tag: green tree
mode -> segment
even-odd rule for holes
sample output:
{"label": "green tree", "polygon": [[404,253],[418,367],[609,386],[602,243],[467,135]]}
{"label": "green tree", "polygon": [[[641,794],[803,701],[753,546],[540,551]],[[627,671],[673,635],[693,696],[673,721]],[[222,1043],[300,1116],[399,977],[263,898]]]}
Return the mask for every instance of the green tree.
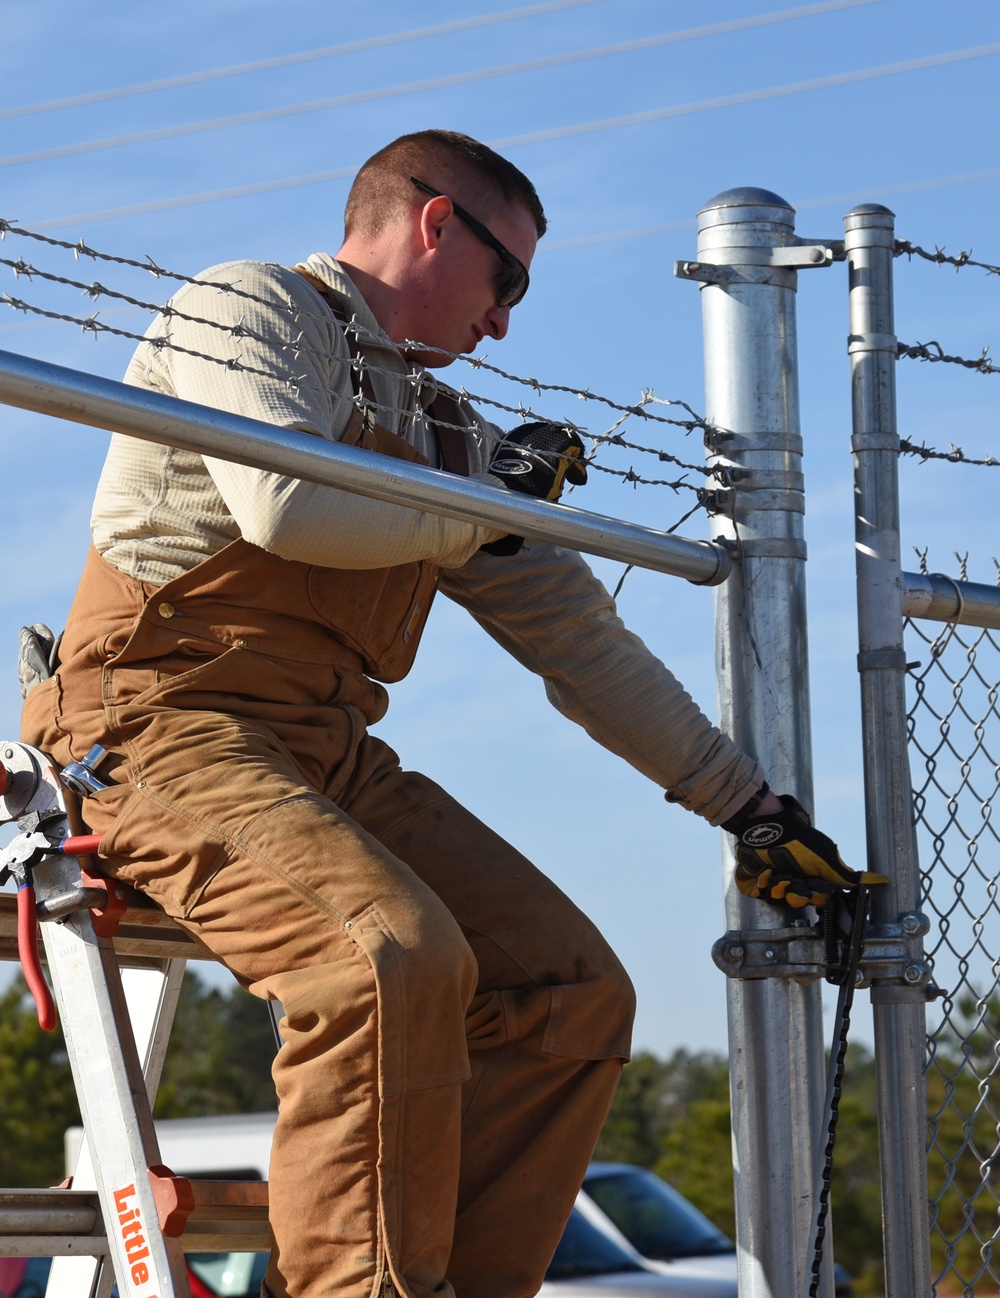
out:
{"label": "green tree", "polygon": [[[642,1053],[625,1069],[621,1086],[598,1144],[597,1157],[636,1163],[649,1168],[668,1181],[732,1238],[735,1233],[728,1065],[721,1055],[677,1050],[667,1061]],[[837,1259],[857,1278],[857,1297],[881,1293],[882,1275],[881,1209],[877,1156],[877,1128],[874,1061],[865,1047],[852,1045],[848,1051],[831,1191]]]}
{"label": "green tree", "polygon": [[[180,1117],[271,1110],[277,1106],[269,1068],[276,1049],[266,1006],[235,985],[227,992],[207,987],[191,972],[185,978],[155,1108],[157,1117]],[[81,1121],[61,1028],[46,1034],[38,1025],[34,1005],[20,977],[0,997],[0,1177],[0,1185],[11,1188],[53,1185],[64,1179],[63,1132]]]}
{"label": "green tree", "polygon": [[185,1117],[275,1110],[276,1098],[270,1070],[276,1047],[267,1006],[234,983],[229,990],[210,988],[189,970],[185,977],[155,1105],[155,1117]]}
{"label": "green tree", "polygon": [[681,1047],[665,1061],[648,1052],[639,1053],[626,1067],[610,1113],[600,1136],[595,1157],[602,1160],[624,1162],[652,1168],[660,1157],[662,1140],[686,1114],[692,1100],[700,1095],[721,1098],[728,1094],[728,1075],[725,1057],[712,1052],[692,1053]]}
{"label": "green tree", "polygon": [[691,1101],[684,1119],[676,1124],[661,1143],[661,1153],[653,1170],[677,1189],[731,1238],[735,1238],[735,1216],[730,1104],[727,1097],[696,1099]]}
{"label": "green tree", "polygon": [[958,1000],[936,1042],[928,1074],[929,1151],[928,1160],[928,1185],[932,1209],[931,1251],[933,1272],[959,1291],[983,1290],[995,1276],[1000,1247],[997,1242],[996,1174],[1000,1156],[998,1145],[997,1061],[1000,1050],[1000,994],[983,1001],[969,993]]}
{"label": "green tree", "polygon": [[61,1031],[44,1032],[38,1025],[34,1004],[22,978],[18,977],[0,998],[0,1136],[0,1185],[7,1187],[36,1187],[56,1184],[64,1178],[63,1133],[68,1126],[80,1123],[79,1112]]}

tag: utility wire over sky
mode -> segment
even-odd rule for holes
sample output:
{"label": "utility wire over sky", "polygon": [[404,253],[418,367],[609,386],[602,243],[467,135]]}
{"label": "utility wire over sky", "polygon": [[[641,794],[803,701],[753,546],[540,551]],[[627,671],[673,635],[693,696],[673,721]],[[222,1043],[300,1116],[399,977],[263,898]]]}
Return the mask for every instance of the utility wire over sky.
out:
{"label": "utility wire over sky", "polygon": [[[796,82],[595,121],[545,129],[530,133],[488,141],[496,149],[508,150],[528,145],[617,129],[826,89],[933,68],[1000,54],[1000,42]],[[173,209],[336,180],[355,174],[360,163],[325,171],[180,197],[31,222],[36,229],[56,229],[83,222],[94,222]],[[0,159],[0,167],[17,159]]]}
{"label": "utility wire over sky", "polygon": [[590,49],[546,56],[490,68],[447,74],[439,77],[350,93],[292,105],[259,110],[91,141],[55,146],[0,158],[1,168],[165,140],[382,100],[393,97],[455,87],[649,49],[686,40],[814,15],[819,12],[873,3],[875,0],[831,0],[827,3],[741,20],[608,44]]}
{"label": "utility wire over sky", "polygon": [[[39,114],[208,82],[432,38],[599,3],[608,0],[548,0],[548,2],[406,31],[393,33],[256,61],[77,95],[23,106],[0,109],[0,120]],[[848,0],[849,3],[870,3],[874,0]]]}
{"label": "utility wire over sky", "polygon": [[[27,105],[0,109],[0,120],[39,114],[192,85],[427,39],[600,3],[608,0],[548,0],[548,2],[406,31],[215,69],[98,91]],[[880,0],[824,0],[816,4],[682,31],[664,39],[668,41],[690,40],[875,3]]]}

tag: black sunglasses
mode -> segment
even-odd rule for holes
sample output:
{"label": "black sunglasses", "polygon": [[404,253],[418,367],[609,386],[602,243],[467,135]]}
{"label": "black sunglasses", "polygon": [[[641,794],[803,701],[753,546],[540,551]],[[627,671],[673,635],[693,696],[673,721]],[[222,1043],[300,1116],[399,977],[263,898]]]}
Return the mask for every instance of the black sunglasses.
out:
{"label": "black sunglasses", "polygon": [[[523,299],[529,287],[529,276],[527,268],[495,237],[487,227],[451,198],[454,212],[468,227],[480,241],[492,249],[498,256],[502,264],[502,270],[496,278],[497,292],[497,306],[502,307],[513,307]],[[411,183],[423,192],[433,197],[446,196],[421,180],[411,176]]]}

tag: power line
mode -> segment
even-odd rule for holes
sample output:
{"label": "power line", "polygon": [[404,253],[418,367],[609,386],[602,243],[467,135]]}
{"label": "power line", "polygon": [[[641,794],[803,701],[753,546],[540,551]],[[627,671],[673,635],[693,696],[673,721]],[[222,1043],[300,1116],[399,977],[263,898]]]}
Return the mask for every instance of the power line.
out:
{"label": "power line", "polygon": [[[102,220],[166,210],[170,208],[214,201],[343,178],[354,173],[356,168],[346,167],[337,170],[278,181],[267,182],[193,196],[181,197],[86,214],[30,223],[31,228],[41,231],[64,228],[84,222],[95,223]],[[794,200],[791,204],[797,212],[889,198],[894,196],[1000,179],[1000,167],[986,170],[873,187],[810,199]],[[543,241],[539,244],[536,255],[601,244],[654,236],[682,229],[695,229],[698,223],[693,217],[667,222]]]}
{"label": "power line", "polygon": [[271,181],[259,182],[191,195],[145,202],[101,211],[32,222],[32,228],[40,230],[60,229],[83,222],[94,223],[106,220],[142,215],[287,189],[327,182],[353,175],[358,171],[358,164],[325,171]]}
{"label": "power line", "polygon": [[[899,195],[1000,179],[1000,167],[988,170],[893,184],[816,198],[792,201],[795,212],[867,201],[872,201]],[[683,229],[696,229],[697,221],[691,218],[657,224],[545,241],[539,245],[538,254],[569,250],[594,245],[654,236]],[[15,333],[23,330],[56,327],[56,321],[43,321],[0,326],[0,334]],[[104,315],[134,313],[139,309],[130,307],[104,311]],[[33,224],[34,229],[56,228],[55,222]],[[336,173],[329,173],[329,178],[353,172],[354,168],[346,168]],[[178,199],[165,201],[180,205],[199,200]],[[85,218],[63,218],[61,224],[69,225]],[[271,187],[286,187],[291,182],[270,182]],[[312,177],[303,177],[301,183],[311,183]],[[143,211],[143,204],[127,211]],[[203,201],[214,201],[211,196],[205,195]],[[126,209],[118,209],[117,215],[125,214]],[[260,192],[259,187],[244,187]]]}
{"label": "power line", "polygon": [[937,67],[1000,53],[1000,42],[963,50],[923,57],[852,72],[831,75],[754,91],[743,92],[666,108],[646,111],[589,123],[556,128],[506,138],[492,142],[496,148],[512,148],[527,144],[548,142],[596,132],[669,119],[717,109],[739,106],[781,97],[851,84],[878,78]]}
{"label": "power line", "polygon": [[[511,148],[635,125],[755,102],[929,68],[1000,53],[1000,43],[937,55],[753,91],[620,117],[552,129],[489,142],[496,148]],[[357,170],[357,165],[283,179],[241,186],[33,222],[33,227],[40,230],[57,229],[85,222],[91,223],[123,217],[150,213],[325,182],[351,175]]]}
{"label": "power line", "polygon": [[877,0],[825,0],[824,3],[707,26],[640,38],[473,71],[448,74],[434,78],[345,94],[282,107],[259,110],[97,140],[50,147],[0,158],[0,168],[109,150],[136,144],[145,144],[364,103],[395,97],[464,85],[658,47],[683,41],[785,21],[872,3]]}
{"label": "power line", "polygon": [[162,79],[0,110],[0,120],[83,106],[163,90],[176,88],[375,49],[536,16],[600,2],[604,0],[546,0],[548,2],[403,32],[394,33],[206,71],[179,75]]}
{"label": "power line", "polygon": [[[791,205],[797,213],[835,206],[841,207],[867,201],[874,201],[901,195],[993,180],[1000,180],[1000,167],[985,170],[874,187],[803,200],[792,199]],[[658,235],[683,229],[697,229],[697,219],[688,219],[569,237],[558,240],[546,240],[539,244],[536,255]]]}

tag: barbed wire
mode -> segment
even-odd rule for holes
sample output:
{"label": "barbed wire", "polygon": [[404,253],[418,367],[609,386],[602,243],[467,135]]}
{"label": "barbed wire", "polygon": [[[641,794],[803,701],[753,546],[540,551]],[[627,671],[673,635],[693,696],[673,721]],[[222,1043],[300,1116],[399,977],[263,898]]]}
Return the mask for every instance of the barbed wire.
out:
{"label": "barbed wire", "polygon": [[[625,405],[584,388],[545,384],[534,378],[511,374],[491,364],[484,358],[478,358],[421,343],[417,340],[406,340],[405,346],[417,347],[464,363],[475,369],[487,370],[508,381],[526,386],[537,392],[556,391],[601,403],[620,412],[634,415],[644,420],[683,428],[687,432],[706,428],[706,422],[686,402],[655,397],[651,389],[644,389],[639,404]],[[256,304],[272,305],[256,295],[240,288],[238,283],[208,280],[159,266],[149,254],[142,260],[106,253],[90,247],[83,239],[71,242],[28,229],[13,220],[0,217],[0,243],[8,234],[28,238],[50,246],[72,252],[76,260],[85,257],[128,267],[152,274],[156,278],[168,278],[184,284],[224,291]],[[645,407],[653,403],[668,406],[677,406],[689,412],[690,420],[675,419],[655,414]],[[297,305],[297,314],[327,323],[325,317]]]}
{"label": "barbed wire", "polygon": [[[445,353],[511,381],[525,384],[538,392],[564,393],[617,410],[620,415],[611,428],[596,434],[570,420],[559,421],[575,429],[593,445],[594,451],[586,463],[596,471],[620,478],[623,484],[670,488],[674,493],[685,490],[700,496],[695,509],[706,508],[703,489],[686,479],[693,473],[702,481],[710,478],[725,489],[733,484],[728,466],[689,463],[666,449],[644,445],[625,436],[620,429],[631,417],[645,418],[689,431],[706,426],[687,403],[659,399],[650,389],[642,389],[639,402],[627,405],[590,391],[513,375],[478,358]],[[169,350],[233,371],[256,375],[289,388],[343,397],[343,392],[308,381],[305,375],[264,369],[239,354],[220,356],[182,345],[167,334],[142,333],[101,320],[98,310],[87,315],[55,310],[7,292],[0,293],[0,305],[47,320],[70,324],[95,337],[105,334],[143,344],[156,351]],[[160,316],[168,323],[181,321],[216,330],[237,342],[243,338],[270,345],[275,341],[253,329],[242,316],[232,324],[185,312],[171,300],[160,304],[102,283],[54,273],[21,258],[0,258],[17,280],[39,281],[73,289],[95,302],[105,299]],[[251,293],[234,283],[187,275],[160,267],[150,256],[143,261],[91,249],[82,239],[74,243],[55,239],[0,220],[0,241],[11,232],[72,253],[77,261],[84,257],[124,266],[191,285],[233,294],[240,299],[274,309],[275,302]],[[366,357],[334,357],[307,344],[301,333],[288,347],[289,355],[314,355],[328,365],[335,360],[356,370],[386,375],[418,391],[426,376],[418,369],[407,375],[375,365]],[[595,455],[608,446],[648,455],[684,471],[677,478],[659,479],[638,473],[633,466],[621,469],[597,462]],[[527,420],[552,418],[519,401],[514,405],[460,386],[454,389],[458,397]],[[286,305],[292,319],[311,318],[329,327],[331,315],[312,312],[290,298]],[[385,342],[355,317],[342,326],[360,342]],[[679,420],[653,414],[645,408],[651,403],[681,406],[692,418]],[[419,404],[404,409],[382,401],[377,408],[406,422],[420,416]],[[436,421],[481,438],[482,426],[452,425]],[[362,410],[374,410],[374,404],[360,392],[355,401]]]}
{"label": "barbed wire", "polygon": [[940,343],[934,340],[927,343],[908,344],[903,342],[897,342],[897,357],[914,359],[935,363],[950,363],[985,374],[1000,373],[1000,368],[989,359],[989,347],[984,347],[979,357],[970,359],[945,353]]}
{"label": "barbed wire", "polygon": [[924,444],[917,444],[906,439],[900,439],[900,453],[916,456],[923,461],[933,460],[943,460],[953,463],[963,463],[973,466],[1000,467],[1000,460],[990,456],[980,459],[970,457],[959,447],[953,444],[947,452],[937,450]]}
{"label": "barbed wire", "polygon": [[[158,351],[169,350],[222,367],[232,372],[243,372],[278,381],[286,387],[329,394],[335,390],[304,382],[303,376],[277,374],[245,362],[240,356],[221,358],[180,345],[164,336],[150,336],[107,324],[95,313],[88,317],[80,317],[43,308],[4,292],[0,296],[0,303],[22,312],[74,325],[94,335],[107,334],[146,344]],[[611,445],[655,455],[661,461],[708,478],[712,476],[728,487],[731,475],[725,465],[707,466],[687,463],[669,452],[632,443],[619,434],[594,434],[570,421],[561,421],[585,437],[597,447]],[[685,489],[697,492],[701,489],[686,481],[686,476],[675,480],[651,479],[638,474],[632,467],[622,471],[588,458],[588,467],[618,477],[633,485],[669,487],[675,491]],[[517,407],[458,388],[454,389],[461,398],[487,404],[526,420],[545,418],[523,404]],[[355,402],[362,411],[389,413],[410,421],[418,414],[417,410],[381,402],[377,405],[360,393]],[[434,419],[441,426],[480,436],[483,430],[477,425],[460,425],[441,419]],[[349,367],[379,373],[393,373],[398,379],[404,376],[366,363],[362,366],[346,360]],[[232,336],[260,337],[245,327],[225,330]],[[199,323],[197,317],[182,317]]]}
{"label": "barbed wire", "polygon": [[1000,266],[976,260],[972,257],[971,250],[967,252],[962,251],[954,255],[948,255],[942,247],[935,248],[933,252],[906,240],[897,240],[895,246],[895,256],[917,257],[940,266],[949,265],[957,270],[969,267],[981,268],[991,275],[1000,275]]}

